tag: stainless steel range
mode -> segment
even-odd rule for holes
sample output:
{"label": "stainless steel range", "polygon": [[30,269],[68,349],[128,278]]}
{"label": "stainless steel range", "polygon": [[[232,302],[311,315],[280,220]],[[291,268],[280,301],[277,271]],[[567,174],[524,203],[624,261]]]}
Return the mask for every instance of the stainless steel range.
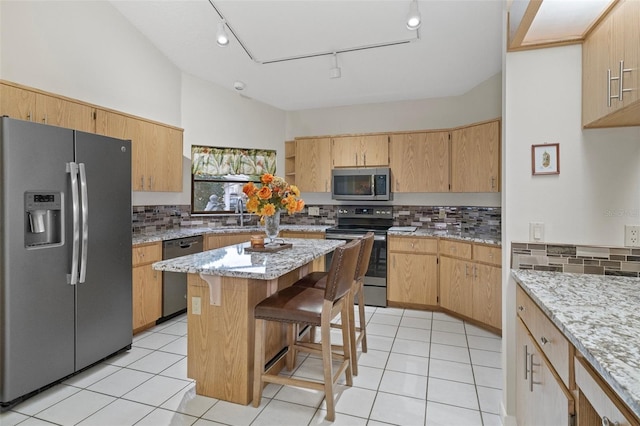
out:
{"label": "stainless steel range", "polygon": [[[326,230],[326,239],[352,240],[363,236],[370,231],[374,232],[374,244],[368,270],[365,276],[364,285],[364,297],[366,305],[377,306],[387,306],[387,300],[386,288],[387,282],[387,230],[391,227],[393,222],[391,206],[339,206],[337,214],[337,226]],[[329,268],[331,261],[331,253],[326,257],[326,267]]]}

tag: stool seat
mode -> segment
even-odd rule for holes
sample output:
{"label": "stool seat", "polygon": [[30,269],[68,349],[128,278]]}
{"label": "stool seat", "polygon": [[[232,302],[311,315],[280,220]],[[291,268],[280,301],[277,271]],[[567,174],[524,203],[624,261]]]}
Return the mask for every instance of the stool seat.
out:
{"label": "stool seat", "polygon": [[279,291],[261,302],[255,307],[254,316],[257,319],[290,323],[297,323],[320,326],[324,297],[324,290],[311,287],[291,286]]}
{"label": "stool seat", "polygon": [[312,272],[295,282],[294,286],[309,287],[323,289],[326,287],[327,279],[328,272]]}

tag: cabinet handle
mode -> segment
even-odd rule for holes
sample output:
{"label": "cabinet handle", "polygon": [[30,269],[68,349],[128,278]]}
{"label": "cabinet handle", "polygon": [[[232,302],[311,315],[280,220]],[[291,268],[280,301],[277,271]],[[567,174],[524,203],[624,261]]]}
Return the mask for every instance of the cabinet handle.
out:
{"label": "cabinet handle", "polygon": [[30,110],[27,114],[27,119],[28,121],[32,121],[32,115]]}
{"label": "cabinet handle", "polygon": [[532,354],[529,354],[529,363],[531,370],[530,369],[529,380],[529,388],[530,392],[533,392],[533,385],[536,384],[541,384],[541,382],[534,382],[533,377],[533,367],[535,366],[539,366],[542,364],[534,364],[533,359],[534,353],[530,353]]}
{"label": "cabinet handle", "polygon": [[48,118],[46,113],[43,117],[42,122],[42,123],[47,124],[47,120]]}
{"label": "cabinet handle", "polygon": [[357,167],[358,164],[358,157],[356,152],[355,157],[355,161]]}
{"label": "cabinet handle", "polygon": [[547,344],[548,342],[549,344],[549,340],[545,337],[543,335],[540,339],[541,343],[543,346]]}
{"label": "cabinet handle", "polygon": [[328,182],[325,178],[325,192],[328,192]]}
{"label": "cabinet handle", "polygon": [[145,175],[141,176],[141,190],[144,190],[144,176]]}
{"label": "cabinet handle", "polygon": [[473,265],[473,276],[476,280],[477,278],[477,265]]}
{"label": "cabinet handle", "polygon": [[152,190],[153,186],[153,176],[150,176],[149,179],[149,190]]}
{"label": "cabinet handle", "polygon": [[[611,99],[618,99],[619,101],[623,101],[623,93],[632,91],[632,89],[624,89],[624,73],[633,71],[630,69],[624,69],[624,60],[621,60],[619,64],[619,77],[611,77],[611,69],[607,69],[607,106],[611,108]],[[611,82],[614,80],[618,80],[618,95],[611,95]]]}
{"label": "cabinet handle", "polygon": [[491,177],[491,189],[494,190],[495,188],[495,177]]}
{"label": "cabinet handle", "polygon": [[616,422],[611,422],[611,420],[606,416],[602,418],[602,426],[619,426],[619,422],[615,421]]}
{"label": "cabinet handle", "polygon": [[524,306],[520,305],[521,306],[517,306],[519,307],[517,308],[519,312],[521,312],[525,311],[525,310]]}
{"label": "cabinet handle", "polygon": [[400,190],[399,189],[399,183],[397,179],[396,180],[396,191]]}
{"label": "cabinet handle", "polygon": [[633,90],[631,89],[625,89],[624,86],[624,73],[626,72],[630,72],[633,70],[631,69],[625,69],[624,66],[624,60],[621,60],[620,62],[619,87],[619,100],[623,102],[623,93],[626,92],[630,92]]}
{"label": "cabinet handle", "polygon": [[527,345],[523,345],[524,357],[525,364],[524,365],[524,380],[528,380],[528,375],[529,371],[528,364],[528,347]]}
{"label": "cabinet handle", "polygon": [[364,153],[363,156],[363,165],[366,166],[366,153]]}

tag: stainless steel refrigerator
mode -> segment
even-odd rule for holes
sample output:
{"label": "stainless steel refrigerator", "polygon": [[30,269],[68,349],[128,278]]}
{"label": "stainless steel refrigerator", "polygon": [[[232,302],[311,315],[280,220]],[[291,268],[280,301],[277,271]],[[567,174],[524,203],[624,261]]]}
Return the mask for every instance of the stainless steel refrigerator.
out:
{"label": "stainless steel refrigerator", "polygon": [[131,142],[83,132],[2,117],[0,123],[0,240],[0,406],[6,408],[37,391],[130,346],[132,342],[131,181]]}

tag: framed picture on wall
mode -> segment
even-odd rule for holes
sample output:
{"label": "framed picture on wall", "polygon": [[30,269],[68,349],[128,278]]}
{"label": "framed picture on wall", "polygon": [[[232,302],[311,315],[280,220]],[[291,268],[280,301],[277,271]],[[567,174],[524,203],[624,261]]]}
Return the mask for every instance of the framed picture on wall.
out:
{"label": "framed picture on wall", "polygon": [[559,156],[559,143],[551,144],[532,145],[532,175],[543,175],[558,174],[560,173]]}

